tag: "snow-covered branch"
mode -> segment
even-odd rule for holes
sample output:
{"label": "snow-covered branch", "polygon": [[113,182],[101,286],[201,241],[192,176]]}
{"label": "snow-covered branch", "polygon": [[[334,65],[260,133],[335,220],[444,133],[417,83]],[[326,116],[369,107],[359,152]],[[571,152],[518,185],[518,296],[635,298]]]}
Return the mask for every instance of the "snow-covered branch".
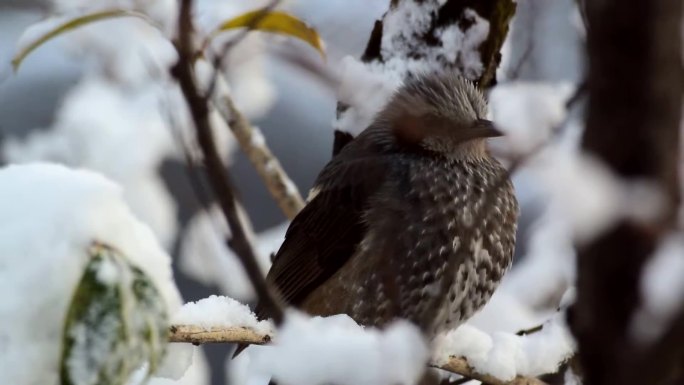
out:
{"label": "snow-covered branch", "polygon": [[471,367],[466,358],[451,356],[444,364],[438,365],[434,365],[434,367],[480,381],[483,383],[491,385],[545,385],[546,383],[538,378],[530,377],[518,376],[509,381],[502,380],[491,375],[478,373]]}
{"label": "snow-covered branch", "polygon": [[[206,328],[201,326],[185,325],[175,325],[170,328],[169,338],[171,342],[199,344],[214,343],[233,343],[262,345],[268,343],[273,339],[273,335],[257,332],[252,329],[238,326],[228,327],[212,327]],[[455,356],[433,361],[429,366],[440,369],[492,385],[543,385],[546,383],[534,377],[517,376],[512,380],[503,380],[490,375],[477,372],[465,357]]]}

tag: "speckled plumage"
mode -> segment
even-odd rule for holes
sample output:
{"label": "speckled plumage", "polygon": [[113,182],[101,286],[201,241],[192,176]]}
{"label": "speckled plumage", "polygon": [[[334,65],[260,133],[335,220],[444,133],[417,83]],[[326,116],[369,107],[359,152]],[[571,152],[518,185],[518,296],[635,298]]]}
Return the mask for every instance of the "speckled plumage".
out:
{"label": "speckled plumage", "polygon": [[[484,139],[497,133],[485,120],[486,104],[481,94],[469,83],[458,77],[447,75],[425,75],[410,82],[400,89],[371,126],[341,149],[319,175],[309,203],[292,222],[267,278],[288,303],[312,314],[323,315],[346,313],[361,324],[381,326],[396,318],[405,318],[415,323],[428,335],[456,326],[469,317],[486,303],[511,263],[514,246],[518,209],[512,186],[503,167],[486,151]],[[259,316],[268,316],[258,309]]]}

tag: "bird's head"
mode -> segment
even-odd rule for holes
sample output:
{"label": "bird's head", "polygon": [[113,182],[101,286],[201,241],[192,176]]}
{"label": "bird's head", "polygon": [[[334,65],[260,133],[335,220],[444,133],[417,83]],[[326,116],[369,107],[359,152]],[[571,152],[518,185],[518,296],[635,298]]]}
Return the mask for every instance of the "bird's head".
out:
{"label": "bird's head", "polygon": [[487,105],[483,95],[470,81],[453,74],[424,74],[412,78],[399,88],[377,118],[386,127],[390,129],[397,142],[456,157],[477,157],[486,155],[485,139],[502,135],[487,118]]}

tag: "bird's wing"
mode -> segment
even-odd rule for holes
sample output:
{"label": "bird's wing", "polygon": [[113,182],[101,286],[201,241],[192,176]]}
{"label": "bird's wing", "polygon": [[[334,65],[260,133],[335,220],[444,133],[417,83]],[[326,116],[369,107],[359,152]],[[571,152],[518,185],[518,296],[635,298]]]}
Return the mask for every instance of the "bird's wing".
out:
{"label": "bird's wing", "polygon": [[[267,282],[275,287],[283,300],[287,303],[295,306],[305,299],[306,295],[333,275],[352,255],[364,236],[367,228],[363,216],[368,201],[382,185],[389,168],[391,155],[385,155],[345,148],[345,150],[333,159],[321,172],[314,187],[315,196],[295,218],[288,229],[284,242],[276,255],[267,277]],[[258,317],[270,316],[259,305],[256,310]]]}

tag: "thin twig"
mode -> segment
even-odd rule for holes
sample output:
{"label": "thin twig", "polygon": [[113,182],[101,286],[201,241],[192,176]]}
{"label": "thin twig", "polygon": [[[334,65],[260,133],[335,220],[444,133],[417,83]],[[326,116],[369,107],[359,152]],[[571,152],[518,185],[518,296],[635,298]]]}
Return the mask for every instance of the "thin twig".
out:
{"label": "thin twig", "polygon": [[271,341],[271,336],[266,334],[260,334],[251,329],[242,327],[222,328],[205,328],[192,325],[175,325],[170,327],[169,334],[169,342],[180,342],[191,343],[195,345],[210,343],[229,343],[252,344],[262,345]]}
{"label": "thin twig", "polygon": [[184,169],[194,196],[198,206],[203,208],[212,201],[212,195],[203,182],[197,169],[197,163],[193,157],[192,152],[188,145],[185,141],[179,123],[172,112],[169,107],[165,109],[167,112],[167,120],[170,126],[170,130],[174,140],[181,151],[185,162],[183,163]]}
{"label": "thin twig", "polygon": [[544,325],[542,324],[541,324],[534,327],[526,329],[519,330],[519,331],[515,333],[518,336],[523,336],[533,334],[542,331]]}
{"label": "thin twig", "polygon": [[178,35],[174,43],[179,56],[178,62],[171,69],[172,75],[177,79],[190,111],[195,126],[198,142],[203,154],[203,161],[208,174],[210,184],[215,192],[224,215],[231,231],[232,238],[228,243],[240,259],[254,287],[260,302],[269,312],[277,325],[281,323],[283,316],[282,310],[269,291],[256,259],[255,253],[247,237],[241,221],[237,212],[237,207],[233,189],[229,182],[229,175],[222,162],[215,145],[212,135],[211,125],[209,119],[209,107],[205,98],[200,94],[194,74],[193,66],[195,53],[192,41],[193,27],[191,15],[192,0],[182,0],[179,13],[178,26]]}

